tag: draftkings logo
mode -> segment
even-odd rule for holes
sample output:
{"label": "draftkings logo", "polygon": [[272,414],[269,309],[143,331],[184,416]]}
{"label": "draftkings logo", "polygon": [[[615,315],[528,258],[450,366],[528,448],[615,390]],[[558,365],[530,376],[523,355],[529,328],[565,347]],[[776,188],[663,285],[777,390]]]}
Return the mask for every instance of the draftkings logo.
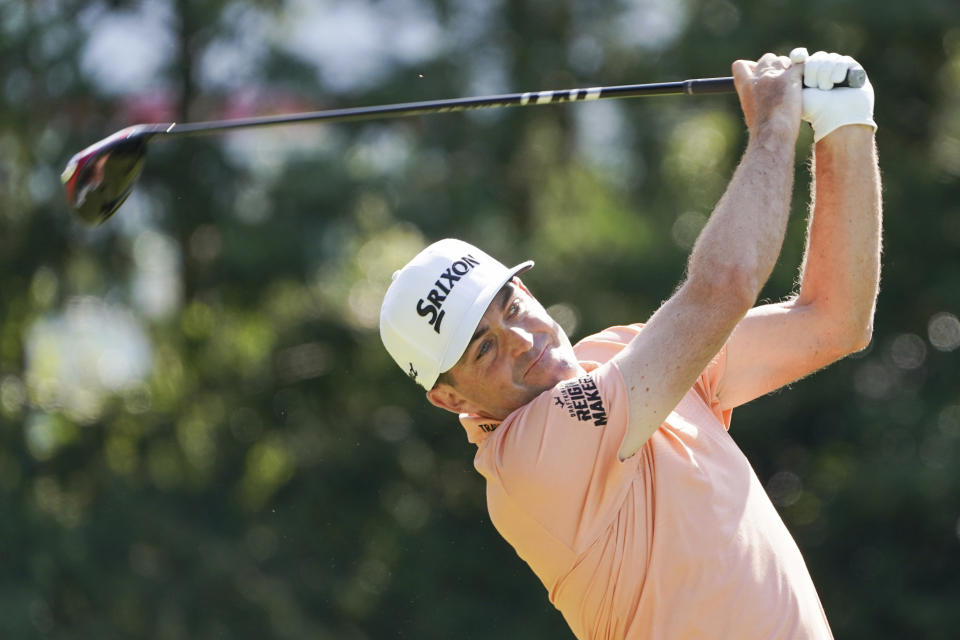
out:
{"label": "draftkings logo", "polygon": [[605,426],[607,422],[607,413],[604,407],[600,394],[592,377],[585,376],[574,381],[564,383],[559,388],[559,395],[554,395],[554,405],[565,408],[570,416],[584,422],[590,421],[596,426]]}

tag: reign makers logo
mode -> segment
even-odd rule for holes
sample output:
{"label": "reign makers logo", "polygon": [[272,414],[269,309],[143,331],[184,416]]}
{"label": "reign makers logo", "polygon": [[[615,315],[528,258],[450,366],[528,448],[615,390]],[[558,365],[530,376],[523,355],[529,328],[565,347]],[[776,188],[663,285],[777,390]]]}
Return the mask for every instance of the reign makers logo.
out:
{"label": "reign makers logo", "polygon": [[442,309],[443,303],[458,281],[474,267],[480,264],[479,260],[468,254],[451,264],[445,271],[440,274],[437,280],[433,283],[435,288],[431,289],[425,300],[421,298],[418,302],[416,308],[418,315],[428,318],[428,323],[433,327],[435,332],[440,333],[440,326],[446,312]]}
{"label": "reign makers logo", "polygon": [[565,408],[570,416],[583,422],[592,421],[595,426],[605,426],[607,422],[607,413],[604,407],[600,394],[592,377],[585,376],[576,380],[562,384],[559,388],[560,395],[554,396],[554,404]]}

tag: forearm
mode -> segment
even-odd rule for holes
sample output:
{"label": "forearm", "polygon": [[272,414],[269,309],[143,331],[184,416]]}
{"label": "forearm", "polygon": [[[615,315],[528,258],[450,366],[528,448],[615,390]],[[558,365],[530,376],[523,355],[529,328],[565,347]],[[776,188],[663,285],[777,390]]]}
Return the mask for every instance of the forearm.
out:
{"label": "forearm", "polygon": [[693,284],[700,280],[714,286],[718,274],[735,281],[719,284],[744,298],[748,307],[752,305],[777,260],[782,244],[789,212],[794,172],[794,149],[795,135],[788,131],[773,137],[756,137],[752,139],[728,187],[694,246],[688,265],[688,283]]}
{"label": "forearm", "polygon": [[725,343],[734,329],[753,304],[778,255],[785,230],[792,184],[794,152],[786,137],[782,146],[771,147],[751,142],[726,191],[696,243],[689,262],[687,278],[681,287],[648,321],[643,331],[618,357],[618,365],[629,390],[630,404],[630,423],[619,452],[620,459],[626,459],[642,446]]}
{"label": "forearm", "polygon": [[839,339],[853,343],[850,348],[862,348],[869,338],[875,301],[879,285],[881,242],[881,208],[880,180],[873,130],[866,126],[847,126],[836,130],[815,145],[813,165],[812,210],[808,231],[807,245],[801,270],[801,281],[797,304],[815,306],[830,322],[831,332],[840,334]]}

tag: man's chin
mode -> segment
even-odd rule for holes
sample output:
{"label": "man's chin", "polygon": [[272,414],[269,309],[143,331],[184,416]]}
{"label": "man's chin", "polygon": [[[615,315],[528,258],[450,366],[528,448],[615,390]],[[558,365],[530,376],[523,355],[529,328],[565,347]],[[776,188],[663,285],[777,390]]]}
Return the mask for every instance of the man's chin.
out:
{"label": "man's chin", "polygon": [[543,389],[550,388],[563,381],[576,377],[580,374],[581,370],[579,363],[572,353],[568,354],[562,349],[557,349],[551,356],[551,362],[547,372],[548,376],[548,383]]}
{"label": "man's chin", "polygon": [[562,382],[578,377],[582,371],[578,363],[574,364],[562,360],[549,368],[542,377],[534,381],[528,381],[530,385],[530,392],[527,402],[531,401],[544,392],[552,389]]}

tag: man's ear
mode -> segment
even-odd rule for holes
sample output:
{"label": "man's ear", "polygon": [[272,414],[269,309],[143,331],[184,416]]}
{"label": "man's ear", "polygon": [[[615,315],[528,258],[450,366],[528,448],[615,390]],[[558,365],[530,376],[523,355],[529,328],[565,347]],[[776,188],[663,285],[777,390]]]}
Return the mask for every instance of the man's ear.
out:
{"label": "man's ear", "polygon": [[428,401],[435,406],[457,414],[465,412],[467,408],[467,402],[452,386],[444,383],[438,383],[431,389],[426,394]]}

